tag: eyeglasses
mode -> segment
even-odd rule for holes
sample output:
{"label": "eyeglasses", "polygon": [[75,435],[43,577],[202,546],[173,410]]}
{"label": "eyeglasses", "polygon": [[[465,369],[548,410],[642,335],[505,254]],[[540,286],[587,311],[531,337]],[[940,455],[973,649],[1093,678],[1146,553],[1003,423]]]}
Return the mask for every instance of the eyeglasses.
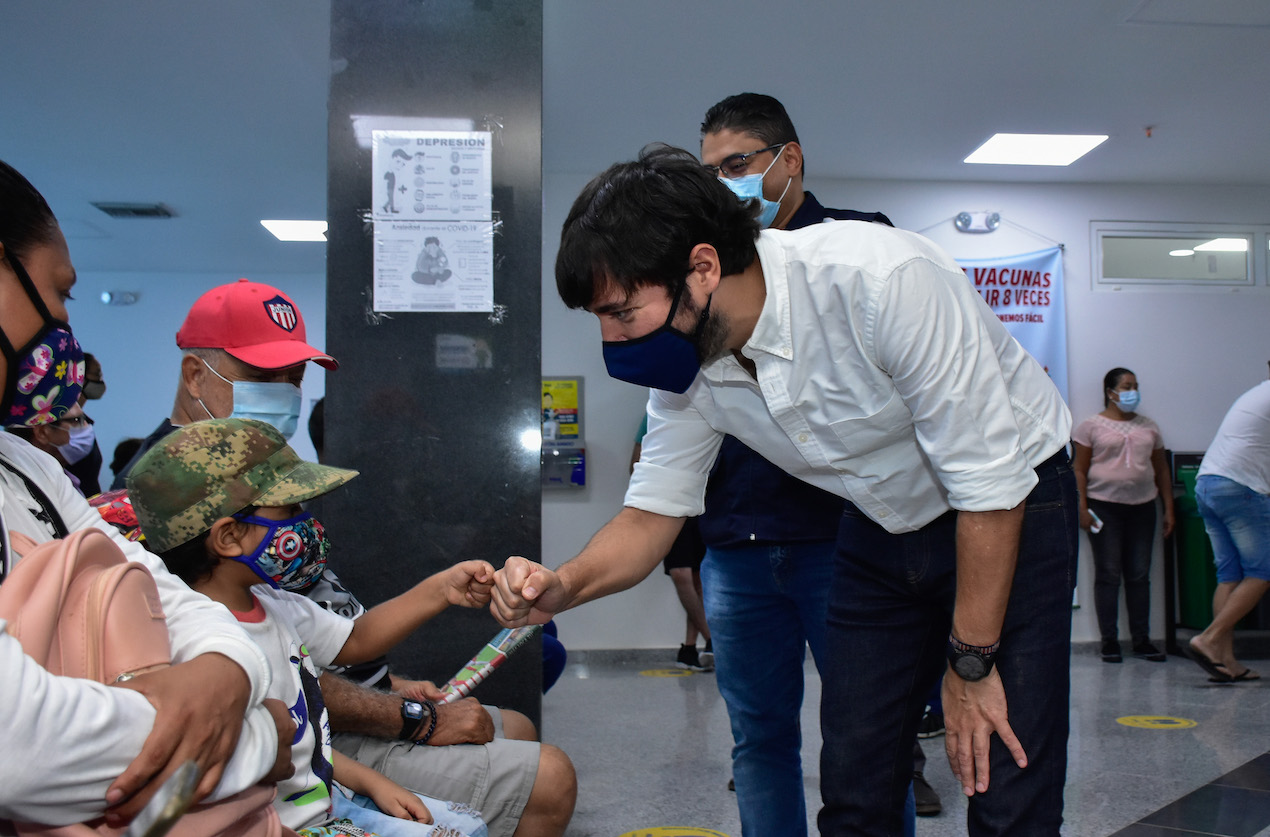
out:
{"label": "eyeglasses", "polygon": [[79,428],[92,424],[92,420],[87,415],[79,415],[70,417],[64,417],[53,422],[51,424],[61,427],[70,427]]}
{"label": "eyeglasses", "polygon": [[709,165],[704,166],[715,178],[720,176],[730,179],[734,179],[744,176],[748,170],[750,158],[762,153],[782,148],[787,143],[781,142],[751,152],[734,154],[727,157],[717,166]]}

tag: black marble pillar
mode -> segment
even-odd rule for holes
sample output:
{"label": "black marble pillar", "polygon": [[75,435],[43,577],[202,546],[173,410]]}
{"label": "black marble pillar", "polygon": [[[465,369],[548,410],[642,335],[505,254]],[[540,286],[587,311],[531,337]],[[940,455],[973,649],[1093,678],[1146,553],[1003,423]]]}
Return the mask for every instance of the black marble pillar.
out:
{"label": "black marble pillar", "polygon": [[[539,428],[540,371],[542,6],[540,0],[332,0],[328,175],[327,349],[342,365],[327,377],[325,461],[359,469],[361,476],[324,500],[323,512],[334,544],[330,564],[368,606],[383,601],[430,574],[465,559],[482,558],[499,567],[509,554],[537,555],[540,541],[539,451],[522,445],[522,433]],[[406,119],[467,120],[474,130],[491,130],[494,237],[494,313],[375,313],[372,309],[373,229],[368,217],[375,186],[370,145],[359,145],[352,120],[357,114]],[[489,611],[450,607],[389,655],[398,674],[442,683],[499,630]],[[540,721],[541,645],[536,639],[476,690],[484,703],[512,707]],[[438,369],[438,336],[470,337],[488,347],[488,368]],[[379,127],[396,128],[390,118]]]}

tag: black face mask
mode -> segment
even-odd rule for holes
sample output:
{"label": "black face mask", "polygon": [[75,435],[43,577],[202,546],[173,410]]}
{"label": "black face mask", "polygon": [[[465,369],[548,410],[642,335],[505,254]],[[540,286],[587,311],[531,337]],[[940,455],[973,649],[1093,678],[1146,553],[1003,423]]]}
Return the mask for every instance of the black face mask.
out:
{"label": "black face mask", "polygon": [[78,400],[84,379],[84,356],[67,323],[52,316],[29,276],[10,248],[5,246],[6,258],[43,321],[44,325],[31,340],[19,347],[14,347],[7,334],[0,331],[0,349],[7,362],[7,375],[0,403],[0,423],[6,426],[37,426],[59,420]]}

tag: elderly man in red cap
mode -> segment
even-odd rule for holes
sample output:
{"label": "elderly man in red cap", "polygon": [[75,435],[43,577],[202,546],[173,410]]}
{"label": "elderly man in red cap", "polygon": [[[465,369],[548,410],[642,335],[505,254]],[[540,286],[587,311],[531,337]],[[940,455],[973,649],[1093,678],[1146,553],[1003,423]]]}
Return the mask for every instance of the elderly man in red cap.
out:
{"label": "elderly man in red cap", "polygon": [[177,345],[183,352],[180,380],[172,414],[148,437],[126,467],[117,474],[112,489],[122,489],[134,463],[155,444],[178,427],[209,418],[248,418],[268,422],[288,438],[296,431],[301,403],[301,384],[309,360],[334,371],[338,361],[307,343],[304,320],[290,297],[270,285],[241,279],[205,292],[193,305],[176,336]]}

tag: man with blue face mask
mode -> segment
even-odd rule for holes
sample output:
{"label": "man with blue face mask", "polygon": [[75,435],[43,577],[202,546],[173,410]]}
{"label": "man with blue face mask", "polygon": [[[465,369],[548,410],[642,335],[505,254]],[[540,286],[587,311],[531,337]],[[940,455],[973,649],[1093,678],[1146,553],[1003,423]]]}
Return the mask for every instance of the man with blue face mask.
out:
{"label": "man with blue face mask", "polygon": [[111,489],[123,489],[127,474],[143,454],[176,428],[199,420],[234,417],[264,421],[289,438],[296,431],[301,403],[301,385],[309,360],[333,371],[338,368],[338,361],[307,343],[304,320],[290,297],[273,286],[242,279],[207,291],[193,304],[175,339],[183,353],[180,381],[172,413],[144,442],[128,465],[116,477]]}
{"label": "man with blue face mask", "polygon": [[760,229],[757,202],[742,204],[692,154],[667,146],[650,146],[634,161],[613,165],[582,189],[563,226],[554,277],[563,303],[597,316],[609,375],[651,388],[648,432],[621,511],[572,560],[545,565],[512,555],[497,573],[491,610],[506,627],[545,622],[556,613],[635,585],[654,568],[688,517],[702,514],[709,471],[725,435],[734,435],[776,466],[844,499],[829,590],[826,668],[822,676],[821,834],[837,836],[901,835],[904,804],[912,779],[912,743],[932,686],[942,674],[949,763],[969,801],[968,832],[973,836],[1061,833],[1069,713],[1071,600],[1076,567],[1077,493],[1068,456],[1072,417],[1045,370],[1011,337],[951,257],[919,235],[865,222],[822,223],[790,232]]}

